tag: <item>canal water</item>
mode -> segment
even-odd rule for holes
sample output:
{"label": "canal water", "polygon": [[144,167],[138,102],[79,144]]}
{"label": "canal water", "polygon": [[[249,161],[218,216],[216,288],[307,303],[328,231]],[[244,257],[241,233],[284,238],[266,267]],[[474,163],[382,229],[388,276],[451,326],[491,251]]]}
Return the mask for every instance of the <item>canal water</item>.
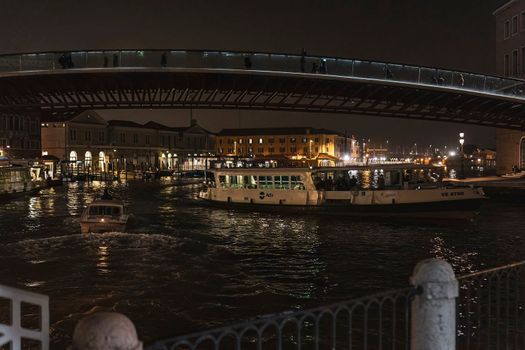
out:
{"label": "canal water", "polygon": [[[419,260],[430,257],[444,258],[451,262],[458,275],[523,259],[525,251],[525,206],[500,202],[487,202],[476,221],[463,223],[440,221],[397,222],[389,220],[367,220],[233,211],[195,206],[181,200],[196,195],[197,187],[177,187],[164,183],[135,182],[107,184],[96,183],[72,183],[46,190],[36,197],[20,197],[0,202],[0,283],[50,295],[52,349],[62,349],[70,342],[75,324],[85,315],[104,310],[121,312],[132,318],[144,343],[158,339],[216,326],[259,315],[291,309],[309,307],[360,296],[387,289],[405,286],[413,267]],[[101,194],[105,186],[109,186],[115,195],[125,201],[134,217],[128,232],[81,236],[78,220],[84,205]]]}

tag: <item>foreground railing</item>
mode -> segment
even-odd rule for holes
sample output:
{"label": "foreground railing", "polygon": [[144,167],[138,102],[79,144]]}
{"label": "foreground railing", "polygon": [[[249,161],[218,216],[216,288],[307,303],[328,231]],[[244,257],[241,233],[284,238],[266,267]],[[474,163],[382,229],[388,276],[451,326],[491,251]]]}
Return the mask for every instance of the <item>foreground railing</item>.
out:
{"label": "foreground railing", "polygon": [[457,349],[525,349],[525,262],[518,263],[467,275],[459,278],[460,296],[457,302],[457,314],[458,326]]}
{"label": "foreground railing", "polygon": [[432,85],[520,98],[525,98],[525,80],[444,69],[403,64],[344,58],[314,56],[305,54],[291,54],[198,50],[83,50],[85,51],[51,52],[7,55],[0,55],[0,72],[12,72],[96,68],[198,68],[275,71],[280,72],[324,74],[372,79],[386,80],[424,85]]}
{"label": "foreground railing", "polygon": [[406,288],[322,307],[303,311],[291,312],[261,317],[251,321],[217,329],[207,332],[202,332],[159,342],[148,348],[152,350],[171,349],[251,349],[355,349],[408,349],[410,322],[410,303],[417,290],[413,288]]}
{"label": "foreground railing", "polygon": [[[429,259],[421,262],[415,267],[410,287],[386,292],[307,310],[293,311],[261,317],[233,325],[159,341],[146,349],[151,350],[288,349],[364,349],[414,350],[495,349],[525,349],[525,261],[456,278],[451,266],[445,261],[438,259]],[[6,300],[9,307],[0,310],[0,349],[4,349],[4,344],[9,343],[11,350],[26,349],[48,349],[49,318],[47,297],[0,286],[0,301]],[[80,321],[74,332],[72,349],[119,349],[142,350],[142,343],[138,340],[134,325],[123,315],[111,313],[100,313],[91,315]],[[33,322],[33,327],[29,327],[27,322]]]}

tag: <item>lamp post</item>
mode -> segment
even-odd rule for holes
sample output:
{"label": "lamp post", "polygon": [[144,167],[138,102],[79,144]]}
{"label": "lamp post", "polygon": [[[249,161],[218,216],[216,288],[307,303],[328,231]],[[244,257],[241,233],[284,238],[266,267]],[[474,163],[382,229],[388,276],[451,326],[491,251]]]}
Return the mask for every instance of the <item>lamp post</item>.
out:
{"label": "lamp post", "polygon": [[462,132],[459,133],[460,153],[460,165],[461,169],[460,178],[465,178],[464,169],[464,162],[463,160],[464,156],[463,152],[464,138],[465,134]]}

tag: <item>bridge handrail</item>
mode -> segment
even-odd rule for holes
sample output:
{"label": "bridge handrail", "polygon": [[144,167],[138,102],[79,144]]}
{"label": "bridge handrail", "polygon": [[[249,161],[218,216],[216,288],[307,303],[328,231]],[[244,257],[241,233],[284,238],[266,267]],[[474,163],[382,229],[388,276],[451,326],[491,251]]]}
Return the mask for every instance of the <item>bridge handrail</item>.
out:
{"label": "bridge handrail", "polygon": [[497,95],[525,99],[525,80],[442,68],[387,62],[381,62],[363,59],[282,53],[271,53],[240,51],[149,49],[106,49],[100,50],[60,51],[8,54],[0,54],[0,73],[51,70],[60,70],[70,68],[145,68],[205,68],[277,71],[291,73],[310,73],[373,79],[398,82],[449,87],[467,91],[484,92]]}

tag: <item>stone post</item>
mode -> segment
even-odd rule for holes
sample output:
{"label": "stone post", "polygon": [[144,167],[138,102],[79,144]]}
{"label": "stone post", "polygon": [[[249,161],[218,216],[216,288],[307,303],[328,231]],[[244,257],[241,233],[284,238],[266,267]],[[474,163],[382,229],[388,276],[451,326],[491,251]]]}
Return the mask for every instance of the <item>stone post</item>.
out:
{"label": "stone post", "polygon": [[135,327],[131,321],[124,315],[117,313],[97,313],[81,319],[75,328],[73,338],[73,343],[69,349],[70,350],[143,350],[142,342],[138,339]]}
{"label": "stone post", "polygon": [[458,282],[450,264],[443,260],[439,259],[428,259],[422,261],[417,264],[410,280],[411,284],[422,289],[422,294],[416,296],[412,303],[411,310],[411,350],[456,350],[456,299],[458,296]]}

